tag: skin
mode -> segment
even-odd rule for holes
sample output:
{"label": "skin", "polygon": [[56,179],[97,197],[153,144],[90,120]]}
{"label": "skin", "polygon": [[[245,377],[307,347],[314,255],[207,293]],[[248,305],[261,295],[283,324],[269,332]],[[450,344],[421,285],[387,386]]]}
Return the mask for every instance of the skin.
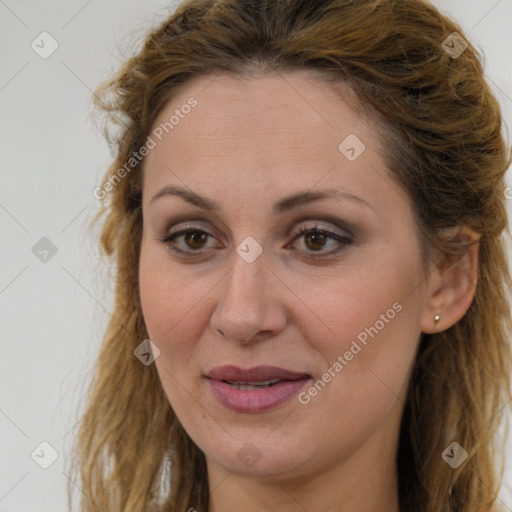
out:
{"label": "skin", "polygon": [[[332,87],[303,71],[281,75],[257,75],[242,79],[224,75],[195,78],[173,97],[153,124],[164,122],[192,96],[199,102],[145,158],[143,189],[143,237],[140,258],[140,295],[148,334],[161,353],[155,362],[165,393],[183,426],[206,457],[210,487],[210,512],[253,511],[399,511],[396,460],[399,428],[408,384],[421,333],[445,330],[463,317],[473,300],[479,245],[472,246],[458,264],[433,264],[427,277],[422,272],[420,247],[408,195],[388,176],[373,123],[355,113]],[[241,367],[268,364],[310,374],[316,382],[363,331],[373,325],[397,302],[402,308],[309,403],[303,404],[294,398],[267,412],[242,414],[227,409],[216,400],[204,375],[213,367],[231,363]],[[276,217],[272,212],[273,203],[296,192],[332,188],[349,192],[368,203],[341,197],[308,202]],[[179,186],[220,203],[220,212],[207,212],[173,194],[150,200],[167,185]],[[342,244],[328,238],[322,242],[307,235],[297,236],[300,227],[310,229],[316,224],[340,236],[353,235],[352,243]],[[367,147],[355,161],[349,161],[337,147],[350,134],[355,134]],[[249,235],[259,243],[264,252],[249,264],[235,250]],[[205,239],[182,236],[165,244],[166,233],[179,231],[188,223],[209,234]],[[249,468],[237,455],[248,443],[260,459]],[[477,235],[465,228],[461,234],[469,240],[477,240]],[[190,252],[191,258],[172,252],[171,246]],[[333,255],[325,255],[340,246],[343,250]]]}

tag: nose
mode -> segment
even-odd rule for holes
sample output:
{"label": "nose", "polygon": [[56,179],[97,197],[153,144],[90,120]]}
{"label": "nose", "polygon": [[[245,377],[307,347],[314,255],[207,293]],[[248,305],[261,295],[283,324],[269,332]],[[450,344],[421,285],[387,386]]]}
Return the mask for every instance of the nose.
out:
{"label": "nose", "polygon": [[262,254],[255,261],[248,263],[235,252],[233,268],[224,278],[218,288],[219,292],[219,300],[211,318],[211,326],[225,338],[240,343],[249,343],[260,339],[272,337],[278,334],[285,328],[287,321],[286,309],[283,303],[283,293],[286,287],[268,266]]}

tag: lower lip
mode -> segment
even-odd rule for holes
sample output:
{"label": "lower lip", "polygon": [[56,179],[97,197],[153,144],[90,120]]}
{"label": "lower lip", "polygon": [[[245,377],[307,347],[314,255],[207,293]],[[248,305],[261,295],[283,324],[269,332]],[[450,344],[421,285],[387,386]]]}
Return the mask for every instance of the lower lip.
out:
{"label": "lower lip", "polygon": [[264,388],[251,390],[239,390],[223,382],[208,378],[214,394],[221,404],[230,409],[237,412],[248,413],[253,413],[265,411],[273,408],[287,401],[298,394],[300,390],[304,385],[312,379],[304,378],[293,381],[282,381],[272,386]]}

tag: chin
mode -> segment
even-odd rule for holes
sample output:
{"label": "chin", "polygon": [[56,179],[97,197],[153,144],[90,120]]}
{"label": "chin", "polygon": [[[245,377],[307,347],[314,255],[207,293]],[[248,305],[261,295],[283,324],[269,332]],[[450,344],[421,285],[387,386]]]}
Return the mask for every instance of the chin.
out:
{"label": "chin", "polygon": [[307,466],[306,454],[303,448],[298,450],[296,442],[288,446],[277,438],[269,440],[267,432],[260,437],[251,435],[251,440],[240,440],[229,436],[223,449],[219,451],[221,442],[207,451],[207,458],[213,459],[215,463],[232,473],[256,476],[279,476],[296,477],[303,474],[303,468]]}

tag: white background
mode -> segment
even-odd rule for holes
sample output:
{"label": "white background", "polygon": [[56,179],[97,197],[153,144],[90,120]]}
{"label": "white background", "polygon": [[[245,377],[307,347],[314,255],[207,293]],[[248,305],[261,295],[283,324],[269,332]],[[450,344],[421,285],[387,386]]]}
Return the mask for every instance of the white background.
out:
{"label": "white background", "polygon": [[[122,58],[136,48],[147,28],[159,21],[176,3],[156,0],[66,1],[0,0],[0,168],[2,175],[0,194],[0,221],[2,230],[0,270],[0,512],[41,511],[67,511],[65,465],[66,453],[80,417],[78,410],[109,314],[112,296],[96,261],[96,249],[86,224],[98,205],[92,193],[110,160],[110,154],[90,115],[91,91],[116,68]],[[508,126],[512,128],[512,0],[435,0],[435,4],[462,24],[470,40],[485,52],[486,74],[501,104]],[[32,460],[31,453],[43,441],[50,443],[60,455],[55,463],[44,471]],[[31,49],[31,43],[43,31],[48,31],[60,46],[48,59],[43,59]],[[509,486],[501,491],[504,510],[512,510],[512,443],[510,434],[505,479]],[[40,262],[31,249],[42,237],[48,237],[59,250],[47,263]]]}

